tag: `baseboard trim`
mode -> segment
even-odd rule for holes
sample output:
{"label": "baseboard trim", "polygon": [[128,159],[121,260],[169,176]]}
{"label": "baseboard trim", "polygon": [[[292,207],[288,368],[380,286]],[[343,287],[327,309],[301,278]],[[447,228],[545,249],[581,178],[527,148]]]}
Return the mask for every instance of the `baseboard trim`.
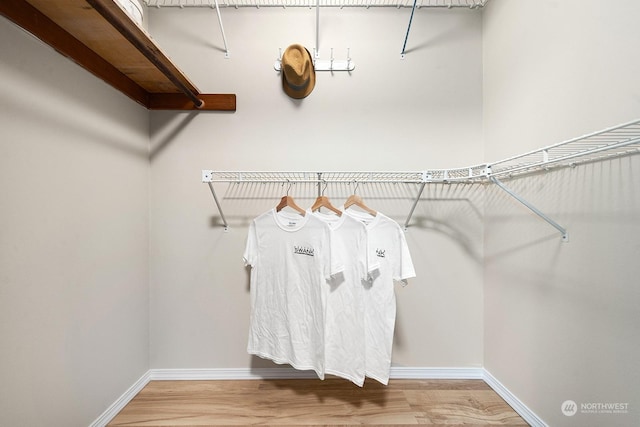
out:
{"label": "baseboard trim", "polygon": [[[203,369],[151,369],[132,385],[127,391],[90,425],[90,427],[104,427],[151,381],[161,381],[172,380],[176,381],[189,380],[239,380],[272,379],[314,379],[318,376],[312,371],[302,371],[289,367],[279,368],[225,368]],[[523,419],[533,427],[548,427],[546,423],[533,412],[490,373],[485,368],[467,367],[457,368],[453,367],[437,368],[415,367],[391,367],[390,374],[390,379],[482,379],[518,413]]]}
{"label": "baseboard trim", "polygon": [[467,367],[452,367],[436,368],[414,367],[391,367],[390,374],[390,379],[483,379],[483,368]]}
{"label": "baseboard trim", "polygon": [[91,422],[90,427],[105,427],[128,403],[148,384],[151,379],[151,371],[148,371],[139,379],[124,393],[111,405],[92,423]]}
{"label": "baseboard trim", "polygon": [[[250,368],[206,369],[151,369],[151,380],[241,380],[264,379],[314,379],[318,376],[312,371],[303,371],[292,368],[284,367],[280,368]],[[428,368],[406,367],[391,367],[390,374],[390,379],[483,379],[483,368]]]}
{"label": "baseboard trim", "polygon": [[155,369],[151,370],[151,380],[173,380],[177,381],[184,380],[245,380],[268,379],[310,379],[317,378],[316,372],[297,370],[293,368],[281,367],[283,368],[223,368],[201,369]]}
{"label": "baseboard trim", "polygon": [[548,427],[548,425],[521,401],[508,389],[489,372],[485,369],[483,369],[483,380],[500,396],[532,427]]}

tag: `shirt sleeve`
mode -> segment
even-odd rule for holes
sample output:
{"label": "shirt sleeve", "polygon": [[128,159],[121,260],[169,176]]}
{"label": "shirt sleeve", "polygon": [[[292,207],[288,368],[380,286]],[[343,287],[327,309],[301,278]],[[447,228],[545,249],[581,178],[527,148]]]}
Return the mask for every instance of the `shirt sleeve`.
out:
{"label": "shirt sleeve", "polygon": [[257,259],[257,246],[258,248],[257,239],[257,235],[256,230],[255,221],[252,221],[249,227],[245,250],[243,255],[243,259],[245,266],[249,266],[254,267],[256,263]]}
{"label": "shirt sleeve", "polygon": [[344,272],[345,268],[343,261],[340,256],[340,251],[337,250],[336,245],[336,240],[334,236],[334,232],[327,226],[326,231],[328,242],[327,248],[329,249],[329,274],[324,276],[328,279],[342,272]]}
{"label": "shirt sleeve", "polygon": [[397,270],[394,275],[394,279],[402,282],[403,286],[407,284],[407,279],[415,277],[416,275],[414,267],[407,242],[404,233],[398,225],[397,234],[397,238],[399,247],[398,251],[400,259],[397,262]]}

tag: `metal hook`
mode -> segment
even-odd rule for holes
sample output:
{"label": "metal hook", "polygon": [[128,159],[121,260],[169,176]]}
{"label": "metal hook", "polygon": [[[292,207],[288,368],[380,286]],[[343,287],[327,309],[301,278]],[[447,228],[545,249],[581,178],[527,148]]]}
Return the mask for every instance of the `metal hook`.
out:
{"label": "metal hook", "polygon": [[323,184],[324,182],[324,187],[322,188],[321,195],[324,195],[326,189],[328,185],[328,182],[326,180],[322,180]]}
{"label": "metal hook", "polygon": [[[286,192],[286,194],[284,195],[289,196],[289,191],[291,188],[292,184],[288,178],[286,181],[287,184],[288,182],[288,186]],[[284,181],[282,184],[283,188],[285,184],[285,182]]]}
{"label": "metal hook", "polygon": [[358,181],[354,181],[355,186],[354,189],[353,194],[355,195],[359,185],[359,182]]}

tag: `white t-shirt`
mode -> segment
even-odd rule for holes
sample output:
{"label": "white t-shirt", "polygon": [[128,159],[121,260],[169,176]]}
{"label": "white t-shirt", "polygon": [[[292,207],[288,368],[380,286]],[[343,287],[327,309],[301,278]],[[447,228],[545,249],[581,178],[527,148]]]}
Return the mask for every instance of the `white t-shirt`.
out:
{"label": "white t-shirt", "polygon": [[364,290],[365,322],[365,368],[366,376],[374,379],[383,384],[388,384],[396,314],[396,305],[394,281],[403,281],[409,278],[415,277],[415,271],[403,231],[397,222],[380,213],[373,217],[368,214],[347,209],[346,213],[365,224],[367,229],[369,253],[370,258],[377,260],[378,268],[372,275],[371,280]]}
{"label": "white t-shirt", "polygon": [[255,218],[250,225],[244,257],[245,264],[251,266],[250,290],[251,306],[250,329],[247,349],[248,353],[272,360],[277,363],[287,363],[297,369],[315,371],[320,379],[324,379],[324,288],[328,286],[326,280],[343,269],[338,262],[332,264],[330,234],[328,225],[311,214],[303,216],[273,209]]}
{"label": "white t-shirt", "polygon": [[347,379],[359,386],[363,386],[365,379],[365,345],[364,314],[364,287],[370,271],[375,269],[376,265],[371,265],[367,257],[367,233],[364,224],[348,215],[339,216],[331,214],[324,214],[317,211],[311,213],[329,224],[332,231],[332,254],[343,261],[344,267],[343,273],[333,277],[326,288],[325,335],[325,372]]}

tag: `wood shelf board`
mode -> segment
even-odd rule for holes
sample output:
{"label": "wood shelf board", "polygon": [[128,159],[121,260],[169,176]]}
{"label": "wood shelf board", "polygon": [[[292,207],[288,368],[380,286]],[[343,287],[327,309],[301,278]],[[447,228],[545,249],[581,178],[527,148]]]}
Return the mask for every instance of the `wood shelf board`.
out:
{"label": "wood shelf board", "polygon": [[[66,31],[138,84],[148,92],[180,92],[167,77],[162,73],[115,28],[111,25],[92,7],[84,0],[26,0],[33,6]],[[139,31],[145,32],[131,20],[131,27],[135,26]],[[124,11],[120,11],[124,18],[128,19]],[[119,9],[115,2],[114,7]],[[152,44],[151,37],[147,36]]]}
{"label": "wood shelf board", "polygon": [[[205,102],[204,110],[236,111],[236,98],[234,94],[202,94],[195,86],[160,49],[145,30],[132,21],[116,3],[110,0],[1,0],[0,13],[56,50],[148,109],[190,110],[197,109],[186,95],[182,93],[177,84],[187,88]],[[114,19],[110,20],[91,5],[105,7]],[[172,75],[173,81],[161,71],[162,67]]]}

